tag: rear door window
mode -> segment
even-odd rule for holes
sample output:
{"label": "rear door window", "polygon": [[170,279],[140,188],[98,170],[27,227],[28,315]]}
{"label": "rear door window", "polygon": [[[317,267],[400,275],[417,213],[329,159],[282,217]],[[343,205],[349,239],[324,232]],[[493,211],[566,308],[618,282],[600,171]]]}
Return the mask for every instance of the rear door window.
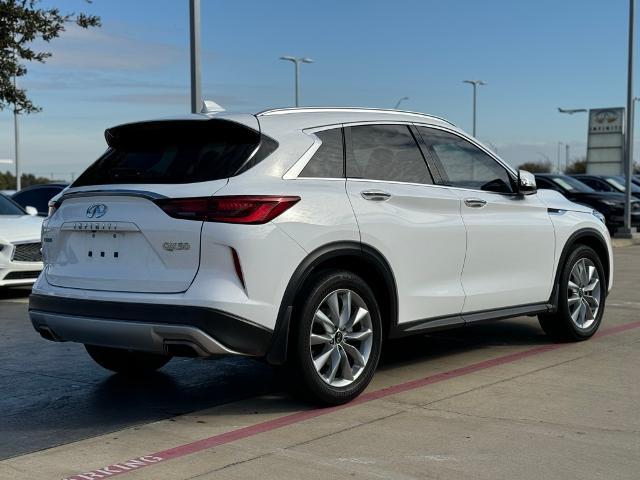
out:
{"label": "rear door window", "polygon": [[344,136],[349,139],[347,143],[347,177],[354,178],[425,184],[431,184],[432,180],[425,161],[412,133],[407,125],[363,125],[349,127]]}
{"label": "rear door window", "polygon": [[254,166],[258,147],[262,144],[269,144],[269,154],[275,149],[273,140],[248,127],[227,120],[214,119],[198,121],[193,120],[148,122],[124,125],[107,130],[104,135],[110,148],[75,181],[74,187],[103,184],[133,184],[148,183],[155,184],[204,182],[231,177],[246,169],[247,165]]}
{"label": "rear door window", "polygon": [[343,137],[341,128],[337,128],[316,132],[315,135],[319,137],[322,143],[321,145],[299,175],[301,177],[328,178],[344,178],[344,158]]}

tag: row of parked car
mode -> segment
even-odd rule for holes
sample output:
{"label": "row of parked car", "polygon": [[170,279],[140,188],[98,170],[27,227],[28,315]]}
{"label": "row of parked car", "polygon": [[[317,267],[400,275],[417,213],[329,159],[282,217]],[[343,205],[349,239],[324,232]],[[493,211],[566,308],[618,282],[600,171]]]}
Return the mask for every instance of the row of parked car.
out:
{"label": "row of parked car", "polygon": [[[539,189],[551,189],[559,192],[571,201],[589,206],[601,212],[605,217],[607,227],[612,234],[624,224],[625,192],[625,180],[623,176],[607,175],[577,174],[572,176],[559,174],[536,174],[536,182]],[[633,176],[632,183],[631,222],[633,226],[640,226],[640,176]]]}
{"label": "row of parked car", "polygon": [[43,219],[47,214],[49,200],[65,188],[67,184],[46,184],[27,187],[11,195],[6,192],[0,194],[0,287],[7,286],[28,285],[34,282],[42,269],[42,260],[40,234]]}

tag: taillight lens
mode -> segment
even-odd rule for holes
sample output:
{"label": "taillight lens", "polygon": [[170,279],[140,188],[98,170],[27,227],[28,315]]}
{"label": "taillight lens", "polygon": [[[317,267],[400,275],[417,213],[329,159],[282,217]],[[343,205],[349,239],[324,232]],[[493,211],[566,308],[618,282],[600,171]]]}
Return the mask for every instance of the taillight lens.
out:
{"label": "taillight lens", "polygon": [[245,224],[263,224],[269,222],[300,201],[300,197],[294,196],[220,196],[216,197],[201,197],[166,199],[155,200],[156,204],[171,217],[180,219],[213,222]]}

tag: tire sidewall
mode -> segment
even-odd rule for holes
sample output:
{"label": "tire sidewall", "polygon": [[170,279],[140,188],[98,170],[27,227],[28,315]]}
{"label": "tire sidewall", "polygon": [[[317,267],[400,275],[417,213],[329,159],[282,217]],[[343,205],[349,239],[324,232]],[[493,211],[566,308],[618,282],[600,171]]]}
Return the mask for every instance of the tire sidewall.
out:
{"label": "tire sidewall", "polygon": [[[295,343],[293,347],[294,354],[290,360],[302,373],[300,378],[305,388],[314,400],[327,404],[338,404],[347,402],[361,393],[369,383],[375,371],[380,357],[382,338],[381,318],[378,304],[370,287],[358,276],[348,271],[327,271],[319,274],[310,279],[308,288],[303,289],[298,307],[294,309],[295,321],[292,339]],[[313,320],[316,311],[321,302],[332,292],[341,289],[348,289],[353,291],[361,297],[368,308],[372,324],[373,338],[370,356],[366,367],[354,382],[344,387],[334,387],[328,384],[320,377],[315,368],[310,352],[310,333]]]}
{"label": "tire sidewall", "polygon": [[[573,336],[578,339],[587,339],[594,335],[601,323],[605,308],[606,298],[606,284],[604,270],[600,259],[594,250],[586,246],[580,246],[570,253],[566,262],[562,274],[559,292],[559,311],[565,320],[570,331]],[[577,262],[582,258],[586,258],[593,262],[596,268],[600,281],[601,296],[597,315],[593,324],[587,329],[581,329],[577,327],[571,318],[568,303],[568,285],[570,273]]]}

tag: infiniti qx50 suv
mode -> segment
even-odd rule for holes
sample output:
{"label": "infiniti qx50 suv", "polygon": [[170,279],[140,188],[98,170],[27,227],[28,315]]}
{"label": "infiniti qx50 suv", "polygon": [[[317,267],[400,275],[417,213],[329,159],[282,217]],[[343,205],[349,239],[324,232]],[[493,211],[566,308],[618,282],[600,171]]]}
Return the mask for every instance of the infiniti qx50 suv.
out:
{"label": "infiniti qx50 suv", "polygon": [[351,400],[365,388],[373,376],[385,339],[522,315],[537,315],[545,332],[560,340],[583,340],[593,335],[600,325],[612,279],[612,255],[609,235],[600,214],[551,190],[537,191],[533,175],[510,167],[474,139],[443,119],[418,113],[352,108],[276,109],[255,114],[200,114],[178,119],[124,124],[106,130],[107,151],[53,202],[43,228],[44,271],[35,284],[29,307],[33,326],[46,340],[83,342],[90,356],[105,368],[132,376],[160,368],[174,356],[246,355],[294,370],[299,389],[316,402],[335,404]]}

